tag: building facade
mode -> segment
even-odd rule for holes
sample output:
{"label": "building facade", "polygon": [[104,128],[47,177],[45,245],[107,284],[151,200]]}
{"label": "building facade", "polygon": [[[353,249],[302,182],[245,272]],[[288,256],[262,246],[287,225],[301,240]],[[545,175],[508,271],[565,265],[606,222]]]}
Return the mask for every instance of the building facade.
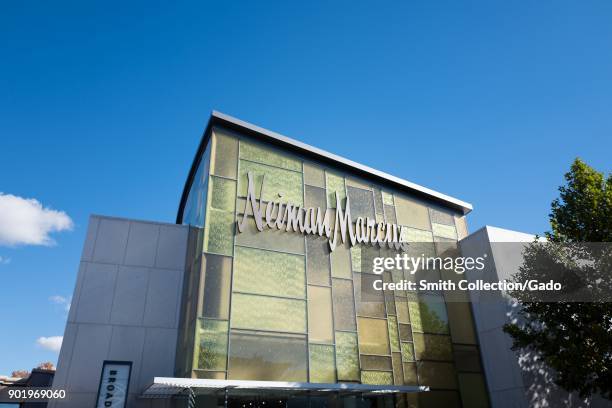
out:
{"label": "building facade", "polygon": [[[80,403],[100,403],[105,363],[116,361],[130,363],[126,406],[270,406],[310,406],[485,407],[490,405],[469,298],[464,292],[369,291],[373,278],[370,259],[404,250],[438,255],[458,253],[458,241],[467,235],[466,214],[472,209],[469,204],[303,144],[219,113],[213,113],[191,168],[180,203],[176,226],[99,217],[92,218],[54,386],[69,389],[83,397]],[[386,273],[383,280],[399,281],[410,277]],[[56,406],[83,406],[66,400]],[[86,365],[95,374],[80,376]]]}

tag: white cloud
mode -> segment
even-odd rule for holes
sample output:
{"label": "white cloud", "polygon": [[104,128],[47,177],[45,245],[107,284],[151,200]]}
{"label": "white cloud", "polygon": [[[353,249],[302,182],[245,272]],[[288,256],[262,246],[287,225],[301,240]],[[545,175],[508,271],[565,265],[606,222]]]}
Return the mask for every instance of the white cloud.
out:
{"label": "white cloud", "polygon": [[0,256],[0,264],[9,264],[11,262],[11,258],[5,257]]}
{"label": "white cloud", "polygon": [[16,246],[17,245],[43,245],[47,246],[54,245],[55,241],[49,236],[50,233],[73,229],[73,223],[70,217],[64,211],[59,211],[44,207],[40,202],[35,199],[28,199],[0,192],[0,245]]}
{"label": "white cloud", "polygon": [[49,337],[40,337],[35,341],[39,346],[50,351],[59,352],[62,344],[63,336],[53,336]]}
{"label": "white cloud", "polygon": [[67,312],[69,311],[71,303],[71,299],[64,297],[60,295],[53,295],[55,296],[50,296],[49,299],[50,302],[55,304],[64,306],[64,310]]}

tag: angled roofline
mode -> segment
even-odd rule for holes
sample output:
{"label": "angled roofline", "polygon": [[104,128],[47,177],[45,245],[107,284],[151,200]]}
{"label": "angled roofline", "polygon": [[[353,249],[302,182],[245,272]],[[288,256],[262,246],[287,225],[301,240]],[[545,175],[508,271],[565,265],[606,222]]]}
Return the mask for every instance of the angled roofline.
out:
{"label": "angled roofline", "polygon": [[425,187],[380,171],[296,140],[217,111],[213,111],[210,117],[198,148],[183,189],[176,222],[181,223],[184,207],[191,184],[203,153],[208,143],[213,126],[221,126],[239,132],[292,151],[315,160],[339,167],[358,174],[363,177],[373,179],[388,184],[412,194],[437,202],[441,205],[455,209],[464,214],[469,213],[474,207],[469,203]]}

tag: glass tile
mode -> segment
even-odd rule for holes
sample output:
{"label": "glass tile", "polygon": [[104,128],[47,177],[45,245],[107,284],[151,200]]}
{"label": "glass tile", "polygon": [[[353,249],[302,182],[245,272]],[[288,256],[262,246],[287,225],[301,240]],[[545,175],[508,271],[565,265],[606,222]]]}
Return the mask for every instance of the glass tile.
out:
{"label": "glass tile", "polygon": [[413,337],[414,339],[414,346],[417,360],[432,360],[451,361],[453,360],[451,344],[449,336],[439,335],[430,335],[418,333],[414,333]]}
{"label": "glass tile", "polygon": [[203,270],[205,271],[202,316],[220,319],[229,319],[229,313],[230,294],[231,282],[232,258],[210,254],[204,254],[203,259]]}
{"label": "glass tile", "polygon": [[335,249],[331,254],[331,271],[332,277],[336,277],[340,278],[351,279],[352,278],[351,265],[351,253],[348,245],[349,244],[346,243],[337,245]]}
{"label": "glass tile", "polygon": [[387,323],[385,319],[375,319],[360,317],[358,317],[359,350],[361,354],[390,355]]}
{"label": "glass tile", "polygon": [[[326,193],[324,188],[314,187],[307,185],[305,187],[305,208],[320,208],[322,212],[320,217],[324,217],[324,212],[327,208]],[[330,227],[333,220],[330,217]]]}
{"label": "glass tile", "polygon": [[204,231],[205,236],[204,243],[204,250],[208,252],[231,256],[232,252],[234,231],[234,213],[219,210],[209,207],[207,221],[207,227]]}
{"label": "glass tile", "polygon": [[233,291],[240,292],[297,298],[305,299],[306,287],[303,256],[269,251],[258,249],[235,246],[235,263]]}
{"label": "glass tile", "polygon": [[362,247],[360,246],[354,246],[350,248],[350,255],[351,259],[352,271],[357,272],[362,272]]}
{"label": "glass tile", "polygon": [[362,217],[365,221],[366,216],[372,219],[375,219],[374,198],[372,191],[351,186],[347,186],[348,197],[350,198],[350,204],[351,216],[354,222],[358,217]]}
{"label": "glass tile", "polygon": [[392,372],[378,371],[361,371],[361,382],[364,384],[388,385],[392,385],[393,381]]}
{"label": "glass tile", "polygon": [[230,352],[228,378],[234,380],[285,381],[307,382],[307,346],[305,336],[295,336],[279,334],[272,334],[252,333],[233,330],[230,335]]}
{"label": "glass tile", "polygon": [[396,224],[397,222],[395,207],[391,205],[384,205],[384,214],[386,222],[389,223]]}
{"label": "glass tile", "polygon": [[333,343],[333,322],[332,315],[331,288],[312,286],[308,286],[308,321],[309,341],[321,343]]}
{"label": "glass tile", "polygon": [[394,293],[389,291],[385,291],[384,294],[386,306],[386,311],[387,315],[396,315],[395,301],[394,294]]}
{"label": "glass tile", "polygon": [[390,340],[391,351],[394,352],[400,351],[400,346],[398,329],[397,318],[394,316],[388,316],[387,321]]}
{"label": "glass tile", "polygon": [[453,389],[457,389],[457,380],[455,371],[452,363],[425,361],[419,361],[417,364],[417,368],[419,383],[421,385],[428,386],[434,388]]}
{"label": "glass tile", "polygon": [[306,255],[308,282],[309,284],[330,285],[330,252],[328,240],[321,237],[310,235],[306,237],[306,241],[307,257]]}
{"label": "glass tile", "polygon": [[335,328],[339,330],[356,330],[354,300],[352,281],[346,280],[332,279],[333,307]]}
{"label": "glass tile", "polygon": [[403,380],[403,374],[402,367],[401,354],[399,353],[392,353],[392,362],[393,372],[394,384],[397,385],[402,385],[404,381]]}
{"label": "glass tile", "polygon": [[434,223],[432,225],[433,236],[441,237],[456,240],[457,238],[456,231],[454,225],[452,226],[442,224]]}
{"label": "glass tile", "polygon": [[237,328],[259,330],[264,330],[299,333],[306,333],[306,302],[302,300],[284,299],[264,296],[245,294],[233,293],[232,297],[231,318],[232,328]]}
{"label": "glass tile", "polygon": [[325,175],[324,170],[317,166],[317,165],[305,162],[303,167],[304,175],[304,183],[311,186],[320,187],[325,189]]}
{"label": "glass tile", "polygon": [[412,362],[404,362],[403,365],[403,369],[404,385],[416,385],[418,384],[417,375],[417,370],[416,363]]}
{"label": "glass tile", "polygon": [[394,205],[394,201],[393,194],[382,191],[382,200],[385,205],[389,205],[392,206]]}
{"label": "glass tile", "polygon": [[468,235],[468,229],[467,225],[466,218],[465,216],[455,216],[455,225],[458,237],[457,236],[458,240],[460,240],[464,238]]}
{"label": "glass tile", "polygon": [[448,322],[448,318],[444,301],[441,295],[425,294],[420,294],[418,302],[413,301],[409,301],[410,318],[412,323],[413,331],[419,332],[449,334]]}
{"label": "glass tile", "polygon": [[238,141],[236,137],[230,135],[221,129],[215,128],[213,131],[213,137],[214,153],[211,158],[211,170],[212,174],[226,177],[236,179],[237,167],[238,145]]}
{"label": "glass tile", "polygon": [[400,238],[402,242],[419,243],[426,243],[433,242],[433,234],[429,231],[421,230],[404,226],[401,231]]}
{"label": "glass tile", "polygon": [[213,176],[210,176],[210,181],[211,185],[210,192],[210,207],[220,210],[227,211],[233,213],[235,209],[236,195],[236,183],[235,181]]}
{"label": "glass tile", "polygon": [[301,161],[295,158],[285,155],[279,151],[257,144],[242,140],[240,142],[240,158],[256,162],[287,169],[302,172],[302,165]]}
{"label": "glass tile", "polygon": [[193,370],[193,371],[195,378],[202,379],[212,379],[225,380],[226,378],[226,372],[224,371],[211,371],[197,370]]}
{"label": "glass tile", "polygon": [[477,346],[461,345],[453,344],[453,354],[456,367],[459,372],[482,372],[479,353]]}
{"label": "glass tile", "polygon": [[385,301],[383,291],[375,290],[373,286],[375,280],[379,280],[381,276],[370,274],[355,274],[354,284],[357,297],[357,314],[360,316],[384,318],[386,314],[385,311]]}
{"label": "glass tile", "polygon": [[336,380],[335,375],[334,347],[330,345],[310,344],[309,346],[310,368],[309,372],[310,374],[310,382],[317,383],[335,383]]}
{"label": "glass tile", "polygon": [[400,341],[412,341],[412,333],[411,326],[408,324],[399,324],[399,331]]}
{"label": "glass tile", "polygon": [[336,348],[336,361],[338,381],[358,381],[360,377],[359,372],[359,364],[358,355],[357,336],[355,333],[341,332],[335,332]]}
{"label": "glass tile", "polygon": [[379,356],[367,355],[360,355],[361,365],[361,370],[381,370],[392,371],[392,362],[390,357]]}
{"label": "glass tile", "polygon": [[[298,254],[305,254],[304,236],[298,233],[288,232],[284,230],[270,229],[266,228],[262,231],[257,230],[254,219],[248,216],[245,229],[241,232],[236,234],[236,244],[263,249],[269,249],[277,251],[281,251],[290,252]],[[242,216],[238,216],[238,221],[242,223]]]}
{"label": "glass tile", "polygon": [[372,190],[370,183],[364,180],[357,179],[355,178],[349,177],[347,178],[346,179],[346,185],[349,186],[356,187],[365,190]]}
{"label": "glass tile", "polygon": [[406,362],[410,362],[415,360],[413,345],[412,343],[406,342],[402,342],[401,345],[401,349],[402,361]]}
{"label": "glass tile", "polygon": [[[262,181],[265,177],[263,196],[263,201],[274,201],[287,202],[300,207],[303,203],[303,197],[302,174],[297,172],[282,169],[248,161],[240,160],[240,169],[238,183],[238,194],[242,197],[246,197],[248,183],[247,182],[247,173],[252,171],[256,198],[260,198]],[[283,196],[279,198],[279,193]]]}
{"label": "glass tile", "polygon": [[377,188],[374,188],[373,191],[374,195],[375,207],[375,211],[377,215],[382,215],[384,211],[382,206],[384,206],[382,197],[381,190]]}
{"label": "glass tile", "polygon": [[343,204],[343,208],[346,197],[345,185],[344,178],[329,172],[326,172],[326,180],[328,203],[328,208],[336,208],[336,194]]}
{"label": "glass tile", "polygon": [[198,361],[197,368],[201,369],[220,370],[226,370],[228,331],[228,322],[217,320],[199,319],[199,330]]}
{"label": "glass tile", "polygon": [[459,373],[458,376],[459,386],[461,395],[461,399],[464,407],[477,408],[488,408],[489,404],[488,395],[483,374],[467,373]]}
{"label": "glass tile", "polygon": [[401,323],[410,323],[409,307],[406,298],[396,298],[396,307],[398,322]]}
{"label": "glass tile", "polygon": [[423,230],[430,230],[429,212],[427,207],[409,198],[401,196],[395,196],[395,204],[397,219],[399,224]]}
{"label": "glass tile", "polygon": [[454,221],[454,217],[452,213],[450,213],[430,208],[430,214],[432,223],[435,223],[448,225],[453,226],[455,225]]}

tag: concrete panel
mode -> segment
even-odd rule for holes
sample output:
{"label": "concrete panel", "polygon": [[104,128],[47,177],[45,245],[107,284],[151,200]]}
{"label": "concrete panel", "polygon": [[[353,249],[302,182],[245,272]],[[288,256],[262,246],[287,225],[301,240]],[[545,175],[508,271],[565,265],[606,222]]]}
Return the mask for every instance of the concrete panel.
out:
{"label": "concrete panel", "polygon": [[188,227],[178,226],[164,225],[160,227],[160,231],[156,261],[156,267],[164,269],[184,269],[187,247]]}
{"label": "concrete panel", "polygon": [[76,311],[78,308],[78,302],[80,295],[85,274],[87,265],[86,261],[79,264],[79,269],[77,275],[74,289],[68,316],[68,322],[74,322],[76,318]]}
{"label": "concrete panel", "polygon": [[144,321],[145,326],[174,328],[178,327],[178,304],[184,271],[175,270],[151,269],[149,275],[149,281]]}
{"label": "concrete panel", "polygon": [[53,383],[53,387],[60,389],[64,388],[67,380],[72,355],[77,333],[77,325],[69,323],[67,323],[63,336],[63,339],[58,361],[56,372],[54,376]]}
{"label": "concrete panel", "polygon": [[129,265],[151,267],[155,266],[155,261],[159,235],[160,229],[160,225],[156,224],[148,224],[140,222],[131,222],[130,227],[129,234],[124,264]]}
{"label": "concrete panel", "polygon": [[68,378],[68,382],[66,386],[67,393],[77,392],[81,392],[85,393],[90,392],[97,393],[103,362],[107,356],[113,328],[109,325],[79,324],[78,330],[72,356]]}
{"label": "concrete panel", "polygon": [[92,261],[94,249],[99,223],[100,218],[92,215],[89,219],[89,221],[85,241],[82,252],[81,261]]}
{"label": "concrete panel", "polygon": [[76,313],[76,321],[80,322],[95,323],[109,323],[118,266],[114,265],[91,263],[87,265],[81,290],[79,295],[78,306]]}
{"label": "concrete panel", "polygon": [[177,331],[174,329],[146,328],[145,342],[140,373],[139,384],[140,390],[150,384],[155,376],[162,377],[172,377],[174,374],[174,363],[176,347]]}
{"label": "concrete panel", "polygon": [[108,360],[123,361],[132,361],[132,370],[129,388],[130,392],[139,393],[143,390],[138,389],[138,381],[141,364],[141,357],[143,352],[145,337],[145,329],[141,327],[118,326],[114,326],[112,330],[112,334],[109,352],[107,358]]}
{"label": "concrete panel", "polygon": [[147,268],[137,267],[119,266],[116,283],[110,322],[113,324],[118,324],[141,325],[143,321],[145,306],[147,288],[149,277],[149,271]]}
{"label": "concrete panel", "polygon": [[123,262],[127,241],[130,223],[129,220],[124,220],[104,218],[100,218],[93,258],[93,262],[110,263],[119,264]]}

